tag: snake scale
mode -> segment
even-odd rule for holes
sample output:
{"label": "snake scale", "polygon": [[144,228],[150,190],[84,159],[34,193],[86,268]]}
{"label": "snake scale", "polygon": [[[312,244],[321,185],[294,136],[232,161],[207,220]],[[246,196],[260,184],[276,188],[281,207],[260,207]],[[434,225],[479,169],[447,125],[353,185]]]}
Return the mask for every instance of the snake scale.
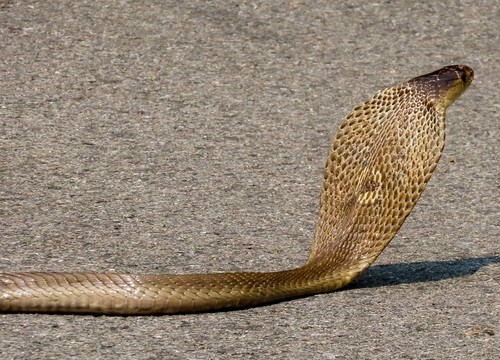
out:
{"label": "snake scale", "polygon": [[349,283],[373,263],[397,232],[421,195],[440,157],[444,146],[445,110],[473,81],[473,69],[463,65],[453,65],[379,91],[370,99],[356,108],[343,122],[334,140],[326,162],[317,226],[310,256],[304,265],[295,269],[273,272],[249,272],[173,275],[142,275],[111,273],[66,273],[46,272],[0,273],[0,312],[30,312],[134,315],[145,314],[171,314],[241,308],[333,291]]}

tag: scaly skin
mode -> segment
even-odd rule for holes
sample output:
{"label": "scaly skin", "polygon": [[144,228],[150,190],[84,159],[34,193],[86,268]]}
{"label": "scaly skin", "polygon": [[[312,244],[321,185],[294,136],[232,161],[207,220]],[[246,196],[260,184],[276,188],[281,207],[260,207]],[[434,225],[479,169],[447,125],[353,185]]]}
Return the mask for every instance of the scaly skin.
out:
{"label": "scaly skin", "polygon": [[341,125],[327,159],[316,232],[310,256],[306,264],[299,268],[285,271],[178,275],[148,275],[76,273],[0,273],[0,312],[29,312],[115,314],[171,314],[241,308],[336,290],[352,281],[374,261],[392,239],[420,197],[440,157],[444,145],[445,109],[466,90],[473,78],[473,69],[456,64],[380,91],[369,100],[354,110]]}

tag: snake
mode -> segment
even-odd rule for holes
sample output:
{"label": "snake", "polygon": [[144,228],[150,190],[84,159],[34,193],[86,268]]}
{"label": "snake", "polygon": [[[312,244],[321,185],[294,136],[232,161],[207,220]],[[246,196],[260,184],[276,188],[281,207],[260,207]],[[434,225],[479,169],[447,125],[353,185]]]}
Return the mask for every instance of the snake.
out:
{"label": "snake", "polygon": [[297,268],[271,272],[240,272],[172,275],[162,274],[97,273],[81,272],[0,272],[0,313],[23,312],[118,315],[154,315],[188,313],[240,309],[333,291],[339,289],[352,281],[371,265],[394,237],[422,194],[441,156],[444,147],[446,110],[470,85],[474,76],[473,69],[464,65],[451,65],[379,91],[368,100],[354,109],[341,124],[327,157],[319,207],[319,213],[310,254],[305,263]]}

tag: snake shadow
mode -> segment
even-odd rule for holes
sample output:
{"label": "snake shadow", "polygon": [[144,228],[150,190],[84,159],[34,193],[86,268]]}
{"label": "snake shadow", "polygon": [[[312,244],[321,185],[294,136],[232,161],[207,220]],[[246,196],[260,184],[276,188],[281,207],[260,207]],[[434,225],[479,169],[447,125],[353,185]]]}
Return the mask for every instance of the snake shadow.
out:
{"label": "snake shadow", "polygon": [[367,288],[424,282],[431,282],[471,275],[478,271],[482,267],[500,262],[500,256],[490,256],[492,257],[474,258],[440,261],[430,261],[407,263],[380,265],[375,265],[369,268],[357,279],[344,289]]}

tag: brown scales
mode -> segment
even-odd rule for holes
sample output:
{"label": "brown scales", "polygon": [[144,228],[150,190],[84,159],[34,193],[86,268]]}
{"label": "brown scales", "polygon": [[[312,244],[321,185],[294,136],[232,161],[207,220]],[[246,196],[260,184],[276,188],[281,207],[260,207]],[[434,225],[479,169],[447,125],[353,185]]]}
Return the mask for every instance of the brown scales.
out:
{"label": "brown scales", "polygon": [[378,92],[374,97],[356,108],[340,126],[327,160],[316,232],[309,259],[301,268],[267,273],[259,272],[180,275],[147,275],[68,273],[0,273],[0,312],[32,312],[118,314],[167,314],[241,308],[334,290],[346,285],[364,271],[377,257],[392,239],[419,198],[439,159],[444,145],[445,110],[469,85],[473,77],[473,69],[460,65],[447,67]]}

